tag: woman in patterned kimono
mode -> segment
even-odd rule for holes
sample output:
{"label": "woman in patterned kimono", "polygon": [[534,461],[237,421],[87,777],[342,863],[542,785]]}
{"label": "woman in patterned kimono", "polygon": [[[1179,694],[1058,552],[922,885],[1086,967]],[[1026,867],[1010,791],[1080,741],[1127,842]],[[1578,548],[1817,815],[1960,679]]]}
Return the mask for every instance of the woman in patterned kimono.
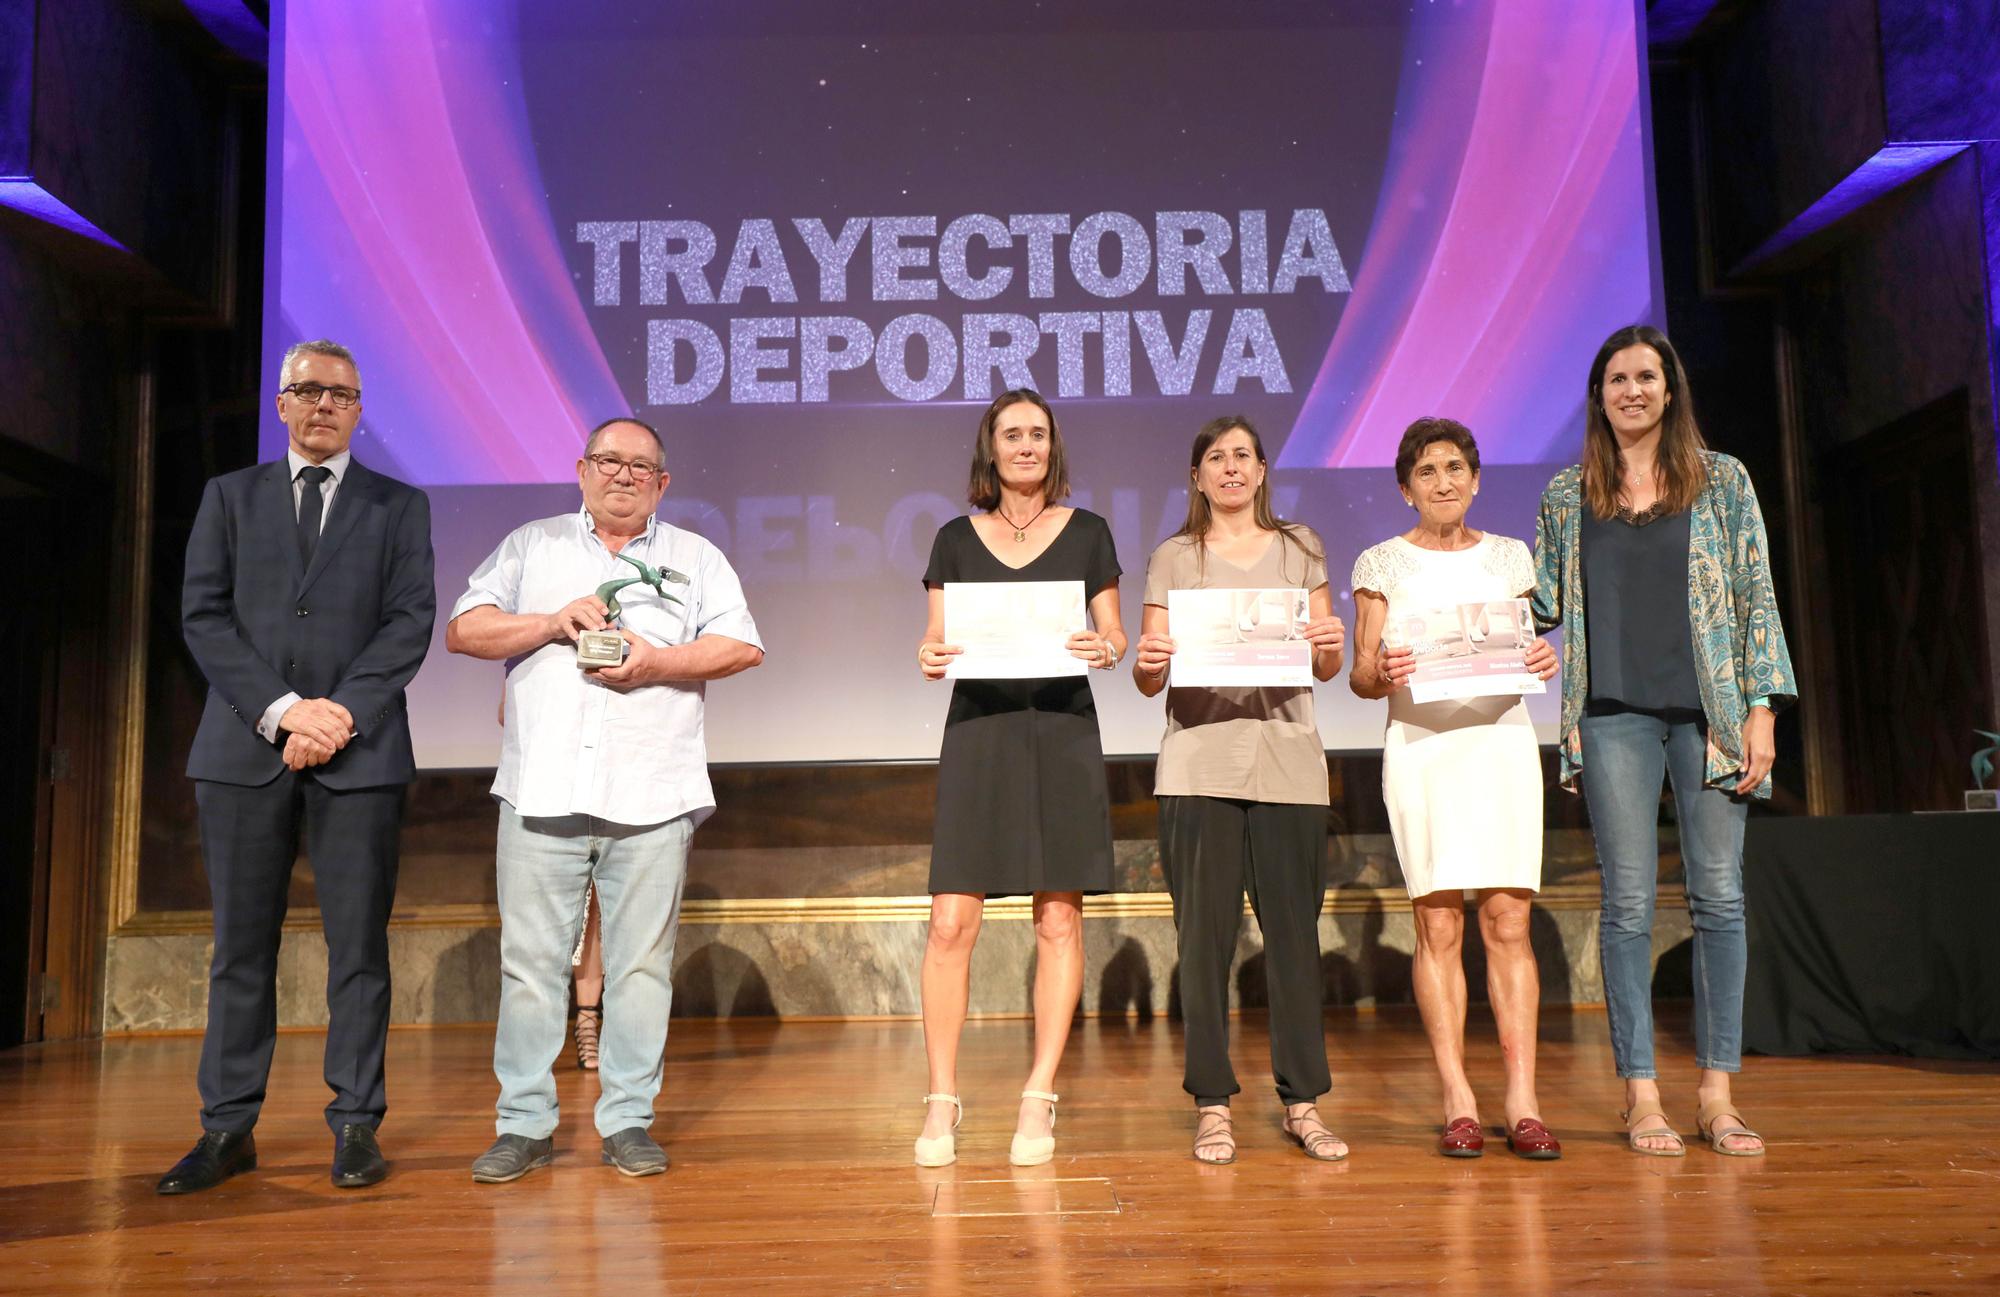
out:
{"label": "woman in patterned kimono", "polygon": [[1589,369],[1583,462],[1556,475],[1541,499],[1536,548],[1538,623],[1564,629],[1561,761],[1564,787],[1581,784],[1589,806],[1602,878],[1600,952],[1617,1071],[1624,1082],[1629,1147],[1650,1156],[1682,1156],[1686,1147],[1662,1110],[1652,1047],[1651,934],[1658,869],[1658,802],[1664,776],[1674,795],[1693,937],[1698,1135],[1721,1155],[1761,1156],[1765,1145],[1732,1105],[1731,1077],[1739,1068],[1746,957],[1741,846],[1748,799],[1769,797],[1775,711],[1795,698],[1795,684],[1772,582],[1764,525],[1750,477],[1740,461],[1707,449],[1697,426],[1685,371],[1669,340],[1655,328],[1631,325],[1607,338]]}

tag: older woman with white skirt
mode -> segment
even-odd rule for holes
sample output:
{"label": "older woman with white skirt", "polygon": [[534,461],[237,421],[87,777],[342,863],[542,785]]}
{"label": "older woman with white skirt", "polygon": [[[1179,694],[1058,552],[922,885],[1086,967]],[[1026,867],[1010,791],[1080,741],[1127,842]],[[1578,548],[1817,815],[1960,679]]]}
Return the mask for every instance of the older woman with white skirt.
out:
{"label": "older woman with white skirt", "polygon": [[[1357,623],[1350,686],[1360,697],[1389,700],[1384,746],[1384,793],[1395,843],[1416,917],[1415,991],[1443,1086],[1443,1121],[1438,1150],[1447,1157],[1481,1156],[1485,1135],[1463,1059],[1467,990],[1462,958],[1465,890],[1477,891],[1479,925],[1488,960],[1488,986],[1506,1066],[1505,1115],[1508,1147],[1523,1158],[1548,1160],[1560,1157],[1560,1144],[1541,1119],[1534,1083],[1539,982],[1528,930],[1532,895],[1541,887],[1542,791],[1536,735],[1519,695],[1415,702],[1406,687],[1416,667],[1403,624],[1426,610],[1529,597],[1535,584],[1531,553],[1523,542],[1471,529],[1465,516],[1479,488],[1479,451],[1470,430],[1449,419],[1426,418],[1409,426],[1395,461],[1399,488],[1418,516],[1413,528],[1362,553],[1352,573]],[[1545,681],[1559,669],[1552,648],[1537,638],[1529,647],[1527,666]]]}

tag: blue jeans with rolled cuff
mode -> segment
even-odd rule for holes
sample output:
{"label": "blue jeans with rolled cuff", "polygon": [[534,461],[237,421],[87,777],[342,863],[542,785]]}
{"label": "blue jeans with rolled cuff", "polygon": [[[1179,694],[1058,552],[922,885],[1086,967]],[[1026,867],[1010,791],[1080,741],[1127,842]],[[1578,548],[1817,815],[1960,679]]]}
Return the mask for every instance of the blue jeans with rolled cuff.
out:
{"label": "blue jeans with rolled cuff", "polygon": [[1698,1067],[1729,1072],[1740,1070],[1746,952],[1742,852],[1747,801],[1703,782],[1707,730],[1703,718],[1621,711],[1582,717],[1582,783],[1590,814],[1602,880],[1599,940],[1602,972],[1617,1072],[1624,1079],[1656,1079],[1652,1032],[1652,933],[1659,855],[1658,806],[1663,777],[1672,785],[1693,937],[1694,1030]]}

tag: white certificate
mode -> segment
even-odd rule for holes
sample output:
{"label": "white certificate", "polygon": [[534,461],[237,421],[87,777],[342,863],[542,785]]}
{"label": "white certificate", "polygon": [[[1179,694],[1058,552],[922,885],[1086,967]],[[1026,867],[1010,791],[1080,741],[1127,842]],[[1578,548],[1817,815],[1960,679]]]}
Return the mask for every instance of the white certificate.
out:
{"label": "white certificate", "polygon": [[1415,671],[1408,683],[1412,700],[1420,704],[1451,699],[1545,693],[1547,685],[1525,667],[1525,654],[1537,636],[1528,600],[1519,598],[1465,603],[1398,614],[1385,629],[1385,642],[1391,647],[1412,647],[1415,651]]}
{"label": "white certificate", "polygon": [[1008,679],[1085,675],[1089,664],[1071,654],[1066,644],[1071,635],[1086,629],[1083,581],[1046,581],[943,583],[945,642],[964,650],[946,666],[947,679]]}
{"label": "white certificate", "polygon": [[1169,636],[1176,642],[1170,672],[1170,686],[1218,687],[1311,686],[1311,644],[1302,637],[1309,618],[1308,594],[1304,589],[1175,589],[1168,592]]}

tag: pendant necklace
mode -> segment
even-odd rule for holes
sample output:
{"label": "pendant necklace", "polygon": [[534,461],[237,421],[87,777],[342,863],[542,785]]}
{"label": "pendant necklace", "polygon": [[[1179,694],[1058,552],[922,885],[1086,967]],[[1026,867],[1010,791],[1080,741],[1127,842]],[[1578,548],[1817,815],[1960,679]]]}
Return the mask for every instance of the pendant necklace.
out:
{"label": "pendant necklace", "polygon": [[996,502],[993,512],[1002,517],[1014,530],[1014,539],[1016,543],[1025,543],[1025,529],[1032,525],[1048,507],[1048,502],[1045,496],[1042,507],[1024,523],[1016,524]]}

